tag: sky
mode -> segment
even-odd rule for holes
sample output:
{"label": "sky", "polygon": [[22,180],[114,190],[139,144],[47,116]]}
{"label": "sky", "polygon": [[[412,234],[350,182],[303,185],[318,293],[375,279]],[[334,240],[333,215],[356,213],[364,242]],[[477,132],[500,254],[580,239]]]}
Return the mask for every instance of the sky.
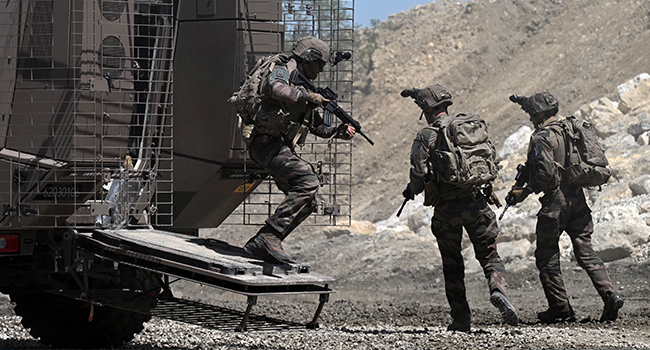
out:
{"label": "sky", "polygon": [[371,19],[378,19],[382,21],[386,20],[390,14],[393,14],[408,10],[418,5],[422,5],[431,2],[431,0],[354,0],[354,6],[355,26],[361,25],[363,27],[369,27]]}

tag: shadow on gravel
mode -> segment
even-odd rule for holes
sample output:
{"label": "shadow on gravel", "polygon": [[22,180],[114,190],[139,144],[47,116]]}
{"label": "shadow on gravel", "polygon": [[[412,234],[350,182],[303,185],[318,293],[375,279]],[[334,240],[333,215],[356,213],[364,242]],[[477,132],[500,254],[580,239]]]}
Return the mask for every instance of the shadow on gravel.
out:
{"label": "shadow on gravel", "polygon": [[[244,316],[244,312],[234,310],[222,307],[181,299],[175,299],[172,301],[159,301],[157,307],[152,311],[152,315],[157,317],[200,326],[211,329],[226,331],[234,331],[240,324]],[[281,320],[251,313],[247,325],[247,331],[273,331],[305,329],[307,325],[298,323]]]}
{"label": "shadow on gravel", "polygon": [[0,340],[0,349],[47,349],[48,347],[35,340]]}

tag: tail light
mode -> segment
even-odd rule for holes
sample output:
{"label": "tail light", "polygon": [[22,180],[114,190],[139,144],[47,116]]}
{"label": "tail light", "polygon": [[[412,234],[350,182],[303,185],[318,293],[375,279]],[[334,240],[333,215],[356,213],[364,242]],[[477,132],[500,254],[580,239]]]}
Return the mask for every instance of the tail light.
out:
{"label": "tail light", "polygon": [[7,234],[5,235],[0,235],[0,254],[5,253],[16,253],[20,252],[20,246],[19,235],[15,234]]}

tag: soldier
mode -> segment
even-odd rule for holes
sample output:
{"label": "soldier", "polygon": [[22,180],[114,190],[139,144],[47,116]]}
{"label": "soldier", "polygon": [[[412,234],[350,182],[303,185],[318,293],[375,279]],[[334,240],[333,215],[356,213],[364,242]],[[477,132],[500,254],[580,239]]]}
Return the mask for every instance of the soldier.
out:
{"label": "soldier", "polygon": [[513,197],[514,203],[522,202],[531,192],[536,193],[544,192],[544,196],[539,199],[542,205],[536,226],[537,248],[535,253],[536,263],[540,273],[540,278],[549,306],[548,310],[538,313],[538,319],[544,323],[552,323],[565,320],[575,321],[575,314],[569,302],[563,281],[560,264],[558,240],[563,231],[567,232],[572,241],[575,257],[579,265],[586,271],[604,303],[601,321],[616,320],[619,310],[625,302],[615,291],[603,262],[592,248],[591,241],[593,226],[591,211],[587,204],[582,188],[568,184],[558,166],[565,164],[565,148],[564,135],[557,117],[559,103],[557,99],[547,92],[535,94],[527,98],[513,95],[511,100],[520,104],[523,110],[528,113],[535,129],[529,144],[525,173],[529,175],[526,187],[513,187],[508,195]]}
{"label": "soldier", "polygon": [[495,214],[489,207],[485,196],[476,187],[462,188],[455,184],[445,182],[439,174],[441,169],[435,169],[435,163],[430,156],[439,146],[436,139],[444,137],[440,128],[452,118],[459,117],[448,115],[448,106],[452,104],[452,97],[446,88],[436,84],[423,89],[406,90],[402,92],[402,97],[411,96],[422,110],[429,125],[417,134],[412,146],[410,158],[411,163],[410,181],[403,193],[406,199],[412,200],[416,194],[425,191],[426,198],[430,186],[435,187],[436,197],[430,204],[427,198],[424,203],[436,206],[430,227],[437,240],[443,263],[446,296],[451,308],[452,323],[446,329],[453,331],[469,332],[471,313],[466,297],[464,281],[464,262],[461,253],[461,243],[464,226],[474,247],[475,255],[483,269],[489,287],[491,303],[498,308],[505,323],[515,326],[518,322],[517,313],[506,297],[507,288],[505,268],[497,252],[496,239],[499,233]]}
{"label": "soldier", "polygon": [[316,37],[308,36],[300,39],[293,45],[291,60],[285,65],[276,63],[267,81],[261,83],[263,96],[268,96],[262,103],[259,111],[256,115],[251,141],[248,146],[251,159],[265,169],[273,178],[277,186],[286,196],[271,216],[265,220],[265,225],[243,247],[248,253],[272,263],[288,263],[292,261],[283,250],[281,242],[303,221],[316,209],[315,197],[320,185],[319,180],[312,165],[299,157],[294,149],[297,144],[304,144],[308,131],[318,136],[328,138],[333,136],[344,139],[351,139],[355,133],[355,128],[343,123],[337,127],[324,125],[322,117],[314,110],[328,100],[318,94],[290,85],[289,78],[292,70],[296,69],[310,80],[315,80],[329,59],[330,50],[327,44]]}

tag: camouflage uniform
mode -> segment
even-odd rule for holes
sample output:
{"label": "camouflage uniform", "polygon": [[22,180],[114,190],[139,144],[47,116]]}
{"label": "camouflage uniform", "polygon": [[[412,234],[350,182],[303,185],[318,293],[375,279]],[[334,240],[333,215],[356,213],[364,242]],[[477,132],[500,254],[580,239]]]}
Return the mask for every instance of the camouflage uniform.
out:
{"label": "camouflage uniform", "polygon": [[274,213],[264,222],[280,233],[280,240],[285,238],[316,209],[315,197],[320,185],[319,181],[311,164],[300,158],[294,151],[294,141],[303,142],[307,131],[321,137],[330,137],[336,134],[337,127],[324,125],[322,117],[314,110],[314,105],[308,103],[309,95],[307,91],[290,86],[288,78],[291,70],[297,68],[293,59],[284,67],[276,67],[263,87],[269,97],[262,105],[260,112],[256,115],[255,134],[249,148],[251,159],[269,172],[278,187],[286,196]]}
{"label": "camouflage uniform", "polygon": [[527,167],[529,176],[528,187],[535,193],[545,192],[540,199],[542,207],[538,214],[536,233],[537,237],[536,264],[540,274],[540,278],[550,309],[565,309],[570,307],[561,274],[558,241],[562,232],[566,231],[572,242],[577,262],[587,273],[603,301],[614,291],[610,278],[602,260],[593,249],[591,243],[591,236],[593,232],[593,223],[590,210],[586,202],[584,192],[581,187],[569,186],[563,182],[557,164],[565,164],[564,142],[560,133],[554,129],[557,122],[556,117],[550,117],[539,126],[531,138],[528,151]]}
{"label": "camouflage uniform", "polygon": [[296,145],[304,144],[308,131],[320,137],[335,137],[349,139],[354,136],[354,129],[346,124],[341,124],[337,128],[324,124],[323,119],[314,109],[325,102],[324,97],[317,93],[307,91],[303,88],[293,86],[290,82],[291,74],[303,74],[305,79],[315,79],[329,60],[331,51],[326,43],[312,35],[297,40],[292,48],[292,60],[280,59],[268,65],[269,72],[261,72],[268,77],[261,80],[260,91],[261,106],[254,114],[254,127],[247,125],[244,129],[252,160],[263,167],[274,179],[278,188],[284,192],[286,196],[278,206],[274,214],[269,217],[262,228],[243,247],[246,252],[256,257],[272,263],[286,264],[292,262],[281,246],[282,241],[303,221],[316,209],[315,199],[320,183],[312,165],[299,157],[294,150]]}
{"label": "camouflage uniform", "polygon": [[[461,253],[462,232],[464,227],[474,247],[476,257],[483,269],[491,293],[497,291],[506,296],[507,288],[505,267],[497,252],[496,239],[499,233],[496,217],[483,196],[478,191],[463,189],[448,183],[438,182],[437,186],[438,198],[431,224],[432,231],[437,240],[443,263],[446,296],[451,308],[451,316],[456,321],[469,323],[470,310],[466,297],[466,291],[464,283],[464,262]],[[435,169],[428,170],[430,146],[435,145],[437,135],[436,131],[445,118],[450,118],[446,113],[435,118],[430,125],[419,132],[414,140],[411,152],[411,164],[409,188],[413,194],[423,192],[425,184],[425,179],[428,173],[435,173]]]}

